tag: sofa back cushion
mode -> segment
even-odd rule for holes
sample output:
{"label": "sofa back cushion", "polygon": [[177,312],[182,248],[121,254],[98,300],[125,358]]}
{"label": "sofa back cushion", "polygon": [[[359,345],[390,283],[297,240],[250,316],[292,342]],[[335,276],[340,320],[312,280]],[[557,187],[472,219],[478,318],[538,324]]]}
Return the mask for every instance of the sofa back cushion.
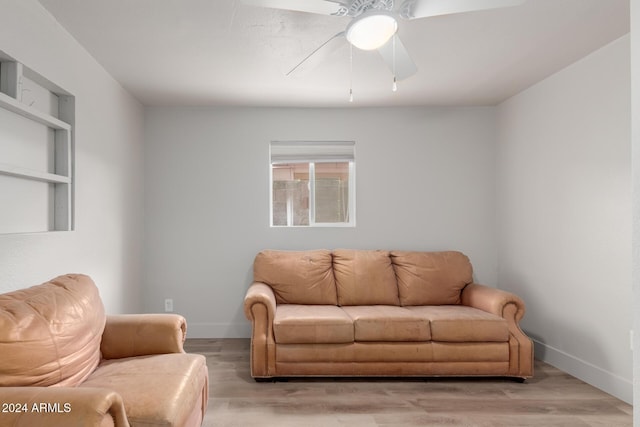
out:
{"label": "sofa back cushion", "polygon": [[468,284],[472,282],[472,267],[468,258],[462,253],[453,251],[441,252],[421,252],[391,251],[391,258],[397,279],[400,304],[404,306],[459,304],[462,289]]}
{"label": "sofa back cushion", "polygon": [[96,286],[87,275],[66,275],[37,286],[0,295],[0,386],[76,386],[83,382],[94,370],[100,361],[100,343],[106,320],[104,309]]}
{"label": "sofa back cushion", "polygon": [[354,250],[338,249],[333,252],[333,261],[338,297],[338,304],[342,306],[359,305],[399,305],[398,290],[396,279],[388,251],[372,250]]}
{"label": "sofa back cushion", "polygon": [[267,250],[259,252],[254,261],[254,281],[266,283],[273,289],[277,304],[286,304],[337,305],[336,287],[332,267],[332,259],[331,252],[327,250],[293,251],[284,251]]}

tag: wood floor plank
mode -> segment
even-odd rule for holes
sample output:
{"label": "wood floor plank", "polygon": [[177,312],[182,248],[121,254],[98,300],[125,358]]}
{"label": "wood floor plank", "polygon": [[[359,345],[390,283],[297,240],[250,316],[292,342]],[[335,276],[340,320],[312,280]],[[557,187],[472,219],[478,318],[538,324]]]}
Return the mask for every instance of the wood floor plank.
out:
{"label": "wood floor plank", "polygon": [[203,425],[207,427],[250,427],[255,426],[358,427],[422,426],[512,427],[519,426],[605,427],[632,426],[632,407],[625,403],[541,361],[535,360],[535,377],[522,384],[502,378],[350,379],[292,379],[288,381],[256,383],[249,375],[249,339],[188,339],[185,345],[186,351],[205,355],[210,375],[209,406]]}

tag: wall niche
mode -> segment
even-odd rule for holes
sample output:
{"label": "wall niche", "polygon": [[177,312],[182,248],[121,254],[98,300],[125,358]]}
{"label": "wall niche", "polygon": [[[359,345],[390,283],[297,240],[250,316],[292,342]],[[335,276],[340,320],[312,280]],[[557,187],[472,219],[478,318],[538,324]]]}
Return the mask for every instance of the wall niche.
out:
{"label": "wall niche", "polygon": [[0,234],[57,231],[70,231],[74,229],[74,145],[75,97],[37,72],[0,51]]}

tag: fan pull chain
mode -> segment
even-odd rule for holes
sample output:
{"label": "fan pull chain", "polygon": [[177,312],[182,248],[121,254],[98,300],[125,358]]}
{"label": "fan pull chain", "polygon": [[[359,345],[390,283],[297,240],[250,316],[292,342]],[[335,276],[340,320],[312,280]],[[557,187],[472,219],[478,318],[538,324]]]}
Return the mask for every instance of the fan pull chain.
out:
{"label": "fan pull chain", "polygon": [[353,101],[353,46],[354,45],[350,44],[350,79],[349,98],[349,102],[352,103]]}
{"label": "fan pull chain", "polygon": [[392,38],[392,52],[393,74],[393,78],[392,91],[395,92],[397,91],[397,87],[396,68],[396,37],[395,34]]}

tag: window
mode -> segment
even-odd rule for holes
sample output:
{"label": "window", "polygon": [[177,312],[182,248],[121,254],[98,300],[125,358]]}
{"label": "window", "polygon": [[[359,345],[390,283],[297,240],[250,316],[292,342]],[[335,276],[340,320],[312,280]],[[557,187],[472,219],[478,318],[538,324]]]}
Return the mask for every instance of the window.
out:
{"label": "window", "polygon": [[347,142],[283,142],[277,141],[270,144],[271,182],[271,226],[355,226],[355,143],[351,141]]}

